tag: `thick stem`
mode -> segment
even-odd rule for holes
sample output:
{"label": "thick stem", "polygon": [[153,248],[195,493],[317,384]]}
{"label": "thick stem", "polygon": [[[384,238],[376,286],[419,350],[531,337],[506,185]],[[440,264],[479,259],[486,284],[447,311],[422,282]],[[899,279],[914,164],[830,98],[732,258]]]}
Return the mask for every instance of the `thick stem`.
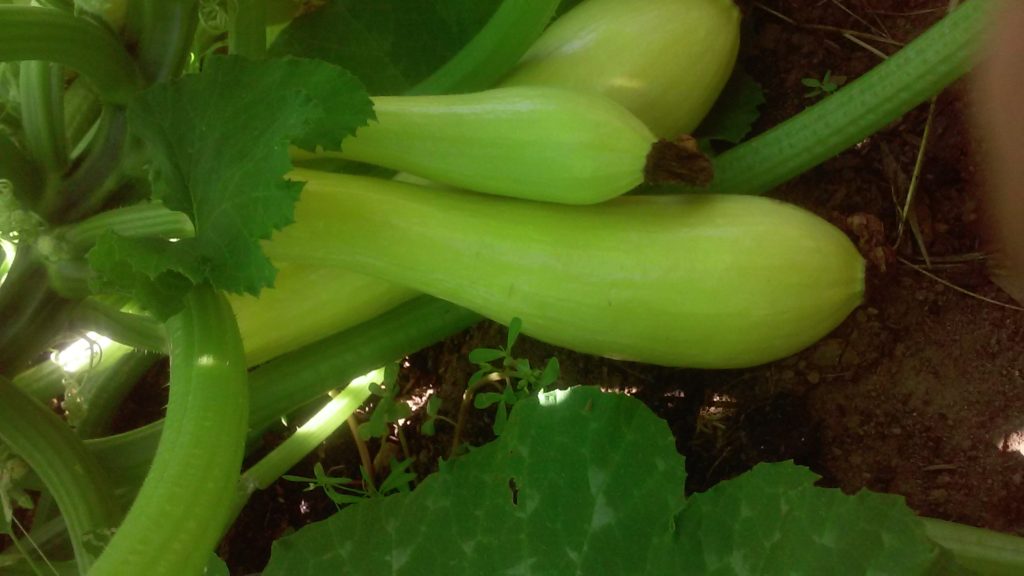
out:
{"label": "thick stem", "polygon": [[92,331],[125,345],[144,350],[165,354],[168,348],[166,328],[147,316],[126,312],[94,299],[86,299],[75,308],[69,321],[70,326],[83,332]]}
{"label": "thick stem", "polygon": [[[969,70],[974,63],[977,45],[983,36],[993,2],[989,0],[973,0],[963,4],[893,56],[830,96],[764,133],[724,153],[713,161],[715,178],[708,187],[692,191],[740,194],[761,194],[829,159],[879,130],[919,104],[926,101]],[[686,187],[668,187],[671,192],[685,191]]]}
{"label": "thick stem", "polygon": [[64,130],[68,144],[70,159],[73,163],[86,149],[89,143],[88,136],[92,134],[103,109],[103,105],[88,82],[82,79],[75,79],[67,89],[64,95]]}
{"label": "thick stem", "polygon": [[115,527],[119,512],[114,502],[109,481],[104,471],[78,438],[55,413],[32,399],[5,379],[0,378],[0,438],[33,469],[54,497],[67,524],[80,572],[85,575],[92,564],[97,547],[94,543],[104,541],[109,532]]}
{"label": "thick stem", "polygon": [[250,409],[251,436],[260,433],[282,416],[299,408],[343,383],[449,336],[478,322],[482,317],[463,308],[434,298],[423,296],[402,305],[370,321],[283,356],[252,371],[250,375],[252,402]]}
{"label": "thick stem", "polygon": [[40,354],[44,352],[63,329],[66,321],[65,315],[74,302],[61,298],[49,287],[47,269],[32,246],[27,244],[20,247],[6,279],[0,287],[0,329],[0,374],[11,376],[31,365]]}
{"label": "thick stem", "polygon": [[62,367],[55,362],[47,359],[23,371],[13,378],[13,384],[34,399],[41,403],[62,395],[64,391],[64,381],[66,373]]}
{"label": "thick stem", "polygon": [[2,5],[0,9],[0,38],[4,39],[0,46],[0,61],[38,60],[63,64],[79,72],[91,80],[103,101],[125,105],[142,84],[133,61],[115,37],[106,30],[91,21],[60,10],[39,7]]}
{"label": "thick stem", "polygon": [[33,157],[53,175],[60,176],[68,165],[68,148],[64,131],[63,72],[60,66],[40,61],[23,61],[20,66],[19,83],[22,127],[24,131],[26,144]]}
{"label": "thick stem", "polygon": [[922,517],[928,537],[951,552],[959,564],[978,573],[993,576],[1012,576],[1024,574],[1024,538],[957,523],[930,518]]}
{"label": "thick stem", "polygon": [[40,167],[6,132],[0,129],[0,180],[8,181],[15,197],[23,207],[35,207],[45,194],[46,180]]}
{"label": "thick stem", "polygon": [[[315,401],[330,391],[359,376],[467,328],[480,320],[480,315],[438,299],[422,296],[404,304],[372,320],[278,358],[250,372],[250,431],[249,436],[251,445],[256,444],[262,433],[282,416]],[[129,432],[86,442],[89,447],[123,488],[130,489],[131,482],[145,472],[163,425],[162,421]]]}
{"label": "thick stem", "polygon": [[150,83],[165,81],[176,77],[181,73],[188,61],[190,49],[198,22],[198,0],[139,0],[128,3],[126,34],[130,40],[137,44],[136,56],[142,76]]}
{"label": "thick stem", "polygon": [[110,425],[121,404],[139,380],[159,359],[160,355],[112,345],[106,349],[100,366],[86,374],[83,383],[75,389],[73,395],[69,392],[65,398],[65,407],[70,411],[69,402],[76,402],[77,417],[73,423],[79,437],[85,439],[97,437],[107,433]]}
{"label": "thick stem", "polygon": [[227,522],[244,452],[248,402],[244,358],[241,341],[230,306],[222,295],[208,286],[199,286],[189,294],[184,311],[167,321],[170,336],[171,378],[166,423],[151,469],[123,523],[93,568],[90,576],[144,574],[156,576],[201,573]]}
{"label": "thick stem", "polygon": [[98,213],[86,219],[64,227],[58,234],[75,254],[85,254],[105,232],[110,231],[122,236],[133,238],[155,238],[170,239],[191,238],[195,236],[195,229],[187,214],[171,210],[158,203],[141,203]]}
{"label": "thick stem", "polygon": [[64,182],[61,188],[63,208],[55,222],[60,223],[79,221],[98,212],[116,190],[120,180],[120,170],[122,157],[127,143],[127,119],[124,109],[108,106],[103,109],[92,144],[73,174]]}
{"label": "thick stem", "polygon": [[514,66],[544,30],[559,4],[559,0],[504,0],[482,30],[453,58],[429,77],[411,89],[408,94],[444,94],[479,91],[492,86],[509,70]]}
{"label": "thick stem", "polygon": [[267,45],[266,30],[267,9],[266,0],[235,0],[235,8],[230,17],[228,36],[229,44],[229,53],[255,59],[265,58]]}

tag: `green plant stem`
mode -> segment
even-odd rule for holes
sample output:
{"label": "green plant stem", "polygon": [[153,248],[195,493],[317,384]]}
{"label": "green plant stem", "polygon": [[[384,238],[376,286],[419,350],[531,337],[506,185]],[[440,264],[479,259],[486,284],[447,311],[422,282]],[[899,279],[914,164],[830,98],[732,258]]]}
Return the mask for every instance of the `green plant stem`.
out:
{"label": "green plant stem", "polygon": [[95,546],[88,544],[90,540],[103,539],[105,534],[115,526],[119,513],[114,501],[106,474],[82,443],[56,414],[31,398],[5,379],[0,378],[0,439],[25,461],[41,479],[56,501],[67,524],[79,569],[84,575],[92,564]]}
{"label": "green plant stem", "polygon": [[487,379],[485,378],[469,384],[464,392],[460,403],[449,452],[449,458],[455,457],[459,447],[466,420],[473,402],[476,391],[487,383]]}
{"label": "green plant stem", "polygon": [[938,544],[950,551],[962,566],[988,576],[1012,576],[1024,574],[1024,538],[966,525],[922,516],[928,536]]}
{"label": "green plant stem", "polygon": [[152,83],[169,80],[178,76],[184,69],[188,61],[190,50],[198,22],[198,0],[138,0],[128,3],[128,12],[126,16],[126,36],[137,45],[136,56],[141,74],[147,82]]}
{"label": "green plant stem", "polygon": [[70,85],[64,93],[64,129],[72,161],[85,151],[89,141],[88,136],[92,134],[103,109],[103,105],[86,80],[76,79]]}
{"label": "green plant stem", "polygon": [[45,195],[44,177],[40,166],[4,131],[0,129],[0,180],[6,180],[10,182],[15,196],[21,205],[27,208],[35,206],[38,200]]}
{"label": "green plant stem", "polygon": [[69,12],[74,10],[74,0],[40,0],[39,3],[41,5],[56,9],[64,10]]}
{"label": "green plant stem", "polygon": [[115,37],[106,30],[91,21],[60,10],[37,7],[0,5],[0,38],[4,39],[0,46],[0,61],[38,60],[62,64],[79,72],[91,80],[103,101],[125,105],[142,84],[133,61]]}
{"label": "green plant stem", "polygon": [[74,173],[63,183],[61,192],[64,203],[61,213],[54,218],[56,224],[79,221],[94,214],[100,210],[116,190],[120,182],[121,161],[127,141],[127,119],[124,109],[106,106],[102,111],[91,145]]}
{"label": "green plant stem", "polygon": [[86,299],[76,306],[69,321],[69,326],[83,332],[92,331],[103,335],[116,342],[144,350],[165,354],[168,349],[166,328],[147,316],[126,312],[95,299]]}
{"label": "green plant stem", "polygon": [[107,472],[114,482],[113,488],[116,495],[120,500],[130,503],[134,498],[149,471],[161,437],[165,420],[160,420],[127,432],[84,441],[86,445]]}
{"label": "green plant stem", "polygon": [[377,489],[374,482],[375,471],[372,458],[370,456],[368,447],[365,441],[359,436],[359,423],[354,414],[347,417],[347,423],[357,449],[360,459],[363,472],[363,477],[368,486],[364,484],[363,488],[370,493],[376,493]]}
{"label": "green plant stem", "polygon": [[889,123],[939,92],[970,69],[975,60],[977,44],[983,35],[993,1],[989,0],[973,0],[963,4],[887,60],[818,103],[758,136],[724,153],[714,160],[715,179],[708,187],[699,189],[672,185],[664,189],[676,192],[685,190],[737,194],[761,194],[825,161],[881,129]]}
{"label": "green plant stem", "polygon": [[197,286],[188,296],[184,311],[167,321],[170,339],[171,379],[166,421],[151,469],[124,521],[94,566],[90,576],[111,576],[127,574],[167,575],[200,574],[221,535],[229,514],[244,452],[248,401],[244,355],[240,336],[229,304],[224,296],[209,286]]}
{"label": "green plant stem", "polygon": [[229,53],[255,59],[265,58],[267,44],[266,31],[267,9],[266,0],[236,0],[234,13],[230,16],[228,36],[229,48]]}
{"label": "green plant stem", "polygon": [[15,386],[37,401],[43,402],[61,395],[64,391],[64,381],[66,373],[61,366],[51,360],[47,359],[16,375],[12,381]]}
{"label": "green plant stem", "polygon": [[142,203],[101,212],[81,221],[63,227],[58,233],[75,255],[81,255],[88,251],[105,232],[110,231],[122,236],[134,238],[160,238],[164,239],[191,238],[195,236],[195,229],[187,214],[171,210],[158,203]]}
{"label": "green plant stem", "polygon": [[80,576],[81,572],[75,562],[68,561],[64,562],[54,562],[47,564],[41,572],[35,567],[22,563],[11,566],[3,566],[5,576]]}
{"label": "green plant stem", "polygon": [[250,410],[251,435],[260,434],[281,417],[307,404],[343,383],[449,336],[478,322],[482,317],[461,307],[434,298],[422,296],[401,305],[370,321],[285,355],[253,370],[250,376],[252,403]]}
{"label": "green plant stem", "polygon": [[73,424],[79,437],[85,439],[97,437],[106,434],[113,419],[121,404],[141,377],[156,363],[160,355],[121,346],[112,345],[105,350],[101,365],[86,374],[83,382],[74,392],[73,398],[70,392],[65,399],[65,407],[71,413],[69,402],[75,402],[76,415]]}
{"label": "green plant stem", "polygon": [[516,64],[547,26],[559,4],[559,0],[504,0],[482,30],[455,56],[430,76],[409,90],[408,94],[444,94],[479,91],[492,86],[509,70]]}
{"label": "green plant stem", "polygon": [[68,149],[64,131],[63,72],[61,66],[41,61],[23,61],[20,65],[19,81],[21,121],[25,136],[25,142],[33,157],[52,175],[58,176],[64,172],[68,163]]}
{"label": "green plant stem", "polygon": [[65,326],[66,314],[75,303],[60,297],[49,287],[47,270],[33,246],[27,244],[19,247],[16,257],[0,290],[0,347],[0,375],[12,376],[31,365],[39,354],[46,350]]}
{"label": "green plant stem", "polygon": [[323,442],[351,417],[355,411],[371,396],[370,387],[370,379],[356,379],[335,396],[320,410],[284,442],[242,474],[235,500],[235,517],[255,491],[265,489],[298,463]]}
{"label": "green plant stem", "polygon": [[[5,552],[0,555],[0,574],[8,575],[13,566],[26,566],[28,559],[44,564],[50,564],[49,558],[53,557],[72,558],[74,552],[66,538],[67,528],[51,495],[45,491],[40,497],[33,510],[32,526],[28,533],[15,541],[15,546],[29,554]],[[74,576],[79,575],[77,563],[73,560],[66,563],[73,569]],[[52,574],[44,570],[43,574]]]}
{"label": "green plant stem", "polygon": [[[379,317],[280,357],[250,372],[249,445],[256,445],[263,432],[285,415],[318,399],[328,392],[361,375],[467,328],[482,319],[479,315],[447,302],[426,296],[421,296],[401,305]],[[122,489],[130,493],[132,482],[144,474],[162,429],[162,421],[125,433],[85,442]]]}

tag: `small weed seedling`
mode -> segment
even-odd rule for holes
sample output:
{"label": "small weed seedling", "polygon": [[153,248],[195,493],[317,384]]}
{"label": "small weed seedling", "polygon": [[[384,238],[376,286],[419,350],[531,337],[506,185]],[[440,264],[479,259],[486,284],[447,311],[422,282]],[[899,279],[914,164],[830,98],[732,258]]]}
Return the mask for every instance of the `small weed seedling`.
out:
{"label": "small weed seedling", "polygon": [[846,81],[846,77],[840,75],[832,76],[830,70],[824,74],[821,80],[811,77],[802,78],[801,83],[810,89],[804,96],[807,98],[814,98],[820,96],[829,96],[836,92]]}
{"label": "small weed seedling", "polygon": [[[399,461],[392,459],[388,476],[384,479],[379,488],[375,488],[369,477],[365,467],[360,466],[360,472],[363,478],[362,483],[352,478],[331,476],[324,470],[323,465],[318,461],[314,466],[314,478],[290,475],[281,476],[286,480],[296,482],[307,482],[306,492],[320,488],[339,508],[346,505],[356,503],[364,499],[383,496],[396,493],[410,492],[410,484],[415,478],[415,474],[408,470],[412,463],[413,459],[406,459]],[[359,486],[369,487],[369,489],[357,487]]]}
{"label": "small weed seedling", "polygon": [[[507,420],[508,410],[518,401],[547,389],[557,380],[560,370],[559,364],[556,358],[550,358],[543,370],[532,368],[528,359],[519,359],[512,355],[512,348],[517,339],[522,327],[521,319],[514,317],[509,326],[506,348],[477,348],[470,352],[469,361],[478,366],[478,370],[471,376],[468,384],[467,397],[472,397],[474,406],[479,409],[485,409],[493,405],[498,405],[493,428],[496,435],[500,435]],[[499,388],[499,392],[483,392],[476,394],[478,389],[491,383]]]}

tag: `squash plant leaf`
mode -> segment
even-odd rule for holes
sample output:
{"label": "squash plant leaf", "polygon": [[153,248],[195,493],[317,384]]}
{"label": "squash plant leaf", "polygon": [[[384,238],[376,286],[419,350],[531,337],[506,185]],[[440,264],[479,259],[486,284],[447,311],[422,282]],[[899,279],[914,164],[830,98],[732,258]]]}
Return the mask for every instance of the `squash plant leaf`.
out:
{"label": "squash plant leaf", "polygon": [[153,289],[150,282],[168,278],[162,274],[167,269],[194,283],[207,280],[225,291],[258,294],[262,287],[273,285],[275,270],[262,251],[258,242],[291,222],[302,184],[283,179],[291,167],[287,149],[289,141],[308,147],[338,148],[342,140],[372,118],[372,105],[363,87],[349,72],[325,62],[292,58],[254,61],[238,57],[208,57],[202,72],[144,90],[128,107],[130,129],[146,143],[154,163],[149,167],[154,197],[172,209],[187,213],[195,225],[196,238],[181,240],[174,249],[122,238],[107,239],[104,250],[93,250],[88,259],[100,276],[96,288],[129,294],[162,318],[181,307],[181,292]]}
{"label": "squash plant leaf", "polygon": [[672,541],[673,513],[681,508],[684,468],[668,426],[633,398],[600,393],[596,388],[574,388],[517,403],[500,438],[452,462],[420,484],[414,492],[361,502],[277,542],[265,576],[339,573],[356,574],[627,574],[646,564]]}
{"label": "squash plant leaf", "polygon": [[360,502],[276,542],[264,576],[329,574],[464,575],[489,574],[626,574],[660,576],[668,574],[924,574],[937,557],[936,547],[925,537],[921,523],[898,497],[864,493],[849,498],[837,490],[814,487],[815,474],[789,463],[762,465],[745,475],[683,501],[684,466],[667,426],[637,400],[587,387],[542,394],[515,404],[500,438],[444,465],[413,492]]}
{"label": "squash plant leaf", "polygon": [[876,574],[925,574],[938,559],[938,549],[925,534],[923,524],[905,504],[901,496],[863,491],[850,497],[838,490],[815,487],[818,476],[806,468],[784,463],[758,464],[754,469],[732,480],[720,483],[704,493],[692,495],[679,518],[680,551],[687,559],[685,574],[708,576],[742,574],[774,575],[805,574],[853,575]]}
{"label": "squash plant leaf", "polygon": [[398,94],[404,92],[434,72],[470,41],[489,19],[499,4],[499,0],[379,0],[372,2],[350,0],[330,0],[326,5],[297,18],[283,29],[269,49],[269,55],[276,56],[289,55],[320,59],[342,66],[357,75],[374,95]]}

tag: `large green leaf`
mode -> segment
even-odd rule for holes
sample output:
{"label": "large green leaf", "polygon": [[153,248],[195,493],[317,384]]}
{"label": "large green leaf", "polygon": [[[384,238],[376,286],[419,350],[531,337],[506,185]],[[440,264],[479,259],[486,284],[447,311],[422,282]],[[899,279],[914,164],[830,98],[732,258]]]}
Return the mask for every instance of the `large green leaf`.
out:
{"label": "large green leaf", "polygon": [[371,103],[361,84],[345,70],[322,61],[293,58],[253,61],[238,57],[208,57],[202,72],[144,90],[128,109],[131,129],[146,142],[151,166],[154,195],[168,207],[188,214],[195,225],[196,236],[174,245],[164,242],[108,237],[90,255],[90,264],[100,275],[93,288],[130,295],[163,318],[181,308],[182,287],[208,280],[222,290],[255,294],[273,282],[275,271],[258,243],[293,220],[293,208],[303,184],[283,179],[291,166],[286,145],[292,141],[307,147],[339,148],[342,139],[372,118]]}
{"label": "large green leaf", "polygon": [[432,73],[462,48],[484,26],[501,0],[375,0],[371,2],[356,0],[330,0],[326,5],[294,20],[277,36],[269,51],[272,56],[291,55],[325,60],[350,70],[364,82],[372,95],[401,94]]}
{"label": "large green leaf", "polygon": [[925,535],[920,520],[895,496],[863,493],[853,496],[814,486],[816,475],[790,463],[762,464],[747,474],[683,501],[683,463],[665,423],[634,399],[588,387],[550,393],[516,404],[500,438],[445,466],[411,493],[364,501],[276,543],[265,575],[378,574],[443,575],[517,574],[650,575],[684,574],[761,575],[924,574],[938,557],[936,548]]}
{"label": "large green leaf", "polygon": [[594,388],[576,388],[569,392],[555,392],[515,405],[501,438],[445,466],[411,493],[370,500],[345,509],[326,521],[305,528],[275,544],[274,554],[264,575],[363,574],[627,574],[649,564],[664,567],[673,532],[673,515],[682,506],[683,465],[668,427],[639,402],[627,397],[602,393]]}
{"label": "large green leaf", "polygon": [[818,477],[808,469],[787,463],[759,464],[749,472],[690,498],[679,520],[680,552],[687,558],[685,574],[713,576],[739,574],[792,576],[889,574],[898,575],[924,574],[937,559],[938,550],[925,534],[923,524],[905,505],[902,497],[863,491],[853,496],[844,495],[840,490],[814,487]]}

